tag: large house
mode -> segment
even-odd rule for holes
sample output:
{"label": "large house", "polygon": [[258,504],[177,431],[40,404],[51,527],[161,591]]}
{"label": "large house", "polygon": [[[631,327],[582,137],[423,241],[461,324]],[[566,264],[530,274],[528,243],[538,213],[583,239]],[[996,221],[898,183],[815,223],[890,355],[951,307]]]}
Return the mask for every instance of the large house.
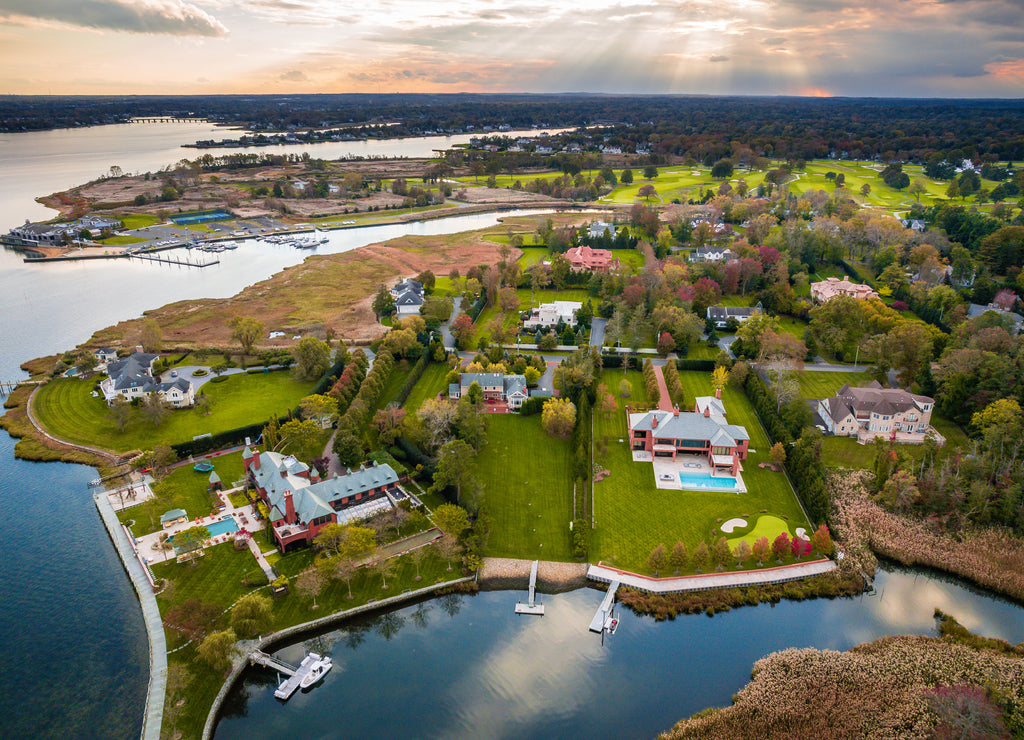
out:
{"label": "large house", "polygon": [[582,303],[577,301],[554,301],[531,309],[528,313],[524,313],[523,328],[527,330],[555,326],[562,322],[572,327],[576,325],[576,312],[582,308]]}
{"label": "large house", "polygon": [[837,296],[847,296],[859,300],[865,300],[878,297],[878,293],[868,285],[852,283],[845,275],[842,280],[834,277],[829,277],[823,281],[811,283],[811,296],[814,301],[824,303]]}
{"label": "large house", "polygon": [[422,284],[416,280],[406,279],[397,285],[390,291],[394,300],[397,314],[400,318],[404,316],[420,314],[424,301],[424,290]]}
{"label": "large house", "polygon": [[992,312],[1001,317],[1008,319],[1012,324],[1011,332],[1019,333],[1024,325],[1024,319],[1021,315],[1001,307],[994,303],[986,305],[976,304],[972,303],[968,305],[967,318],[975,318],[988,312]]}
{"label": "large house", "polygon": [[571,269],[575,271],[599,271],[609,269],[617,260],[613,258],[611,251],[604,249],[594,249],[584,244],[568,249],[564,256],[569,261]]}
{"label": "large house", "polygon": [[591,239],[597,239],[603,237],[606,232],[613,238],[616,236],[616,229],[614,224],[602,221],[595,221],[589,226],[588,233],[588,237]]}
{"label": "large house", "polygon": [[449,384],[449,397],[455,401],[467,393],[472,383],[477,382],[483,392],[484,401],[503,401],[507,403],[509,408],[516,409],[520,408],[529,396],[526,379],[524,375],[509,375],[498,373],[461,373],[459,383]]}
{"label": "large house", "polygon": [[347,471],[344,475],[321,480],[318,471],[292,457],[270,451],[261,453],[246,448],[243,453],[243,463],[247,478],[269,510],[268,519],[277,546],[283,553],[292,547],[310,544],[324,527],[333,523],[342,524],[365,519],[394,507],[407,497],[419,506],[419,501],[404,491],[398,484],[398,476],[389,465],[376,463]]}
{"label": "large house", "polygon": [[123,222],[116,219],[91,215],[87,215],[73,222],[65,222],[48,224],[44,223],[32,223],[27,221],[23,226],[12,228],[7,235],[8,240],[20,245],[31,246],[60,246],[78,237],[82,231],[86,231],[93,236],[98,236],[105,229],[115,229],[123,227]]}
{"label": "large house", "polygon": [[827,432],[834,435],[857,437],[859,442],[866,442],[876,437],[884,437],[894,441],[910,443],[922,443],[930,429],[930,419],[935,401],[930,397],[913,394],[901,389],[885,388],[875,381],[865,387],[852,387],[846,383],[833,397],[820,400],[816,409],[818,416]]}
{"label": "large house", "polygon": [[736,253],[726,247],[712,245],[712,246],[697,247],[690,250],[688,259],[692,262],[728,262],[736,258]]}
{"label": "large house", "polygon": [[162,400],[173,406],[180,408],[192,406],[195,399],[194,388],[191,382],[184,378],[177,378],[169,382],[161,382],[152,375],[153,365],[158,355],[138,351],[126,358],[108,363],[107,368],[108,377],[100,383],[100,388],[108,405],[119,395],[129,402],[146,396],[152,392],[156,392]]}
{"label": "large house", "polygon": [[696,398],[693,412],[655,410],[629,414],[630,443],[633,451],[647,451],[653,458],[666,457],[675,461],[678,455],[697,455],[705,458],[712,470],[726,472],[735,477],[741,469],[740,462],[746,458],[749,446],[749,436],[744,427],[726,423],[724,406],[719,398],[709,396]]}
{"label": "large house", "polygon": [[753,315],[762,313],[762,307],[760,302],[754,307],[708,306],[706,315],[708,319],[713,320],[717,328],[725,328],[730,318],[742,323],[752,317]]}

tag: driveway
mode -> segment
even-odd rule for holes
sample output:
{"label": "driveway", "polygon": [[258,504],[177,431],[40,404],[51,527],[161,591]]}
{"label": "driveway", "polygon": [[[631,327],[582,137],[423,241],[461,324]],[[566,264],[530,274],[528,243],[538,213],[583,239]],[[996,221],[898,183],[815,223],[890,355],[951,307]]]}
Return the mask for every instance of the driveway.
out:
{"label": "driveway", "polygon": [[453,300],[453,309],[449,319],[440,326],[444,345],[447,351],[451,351],[455,349],[455,340],[449,329],[451,322],[458,316],[461,311],[461,307],[462,297],[455,297]]}
{"label": "driveway", "polygon": [[592,320],[592,324],[590,336],[590,345],[599,347],[603,345],[605,336],[606,326],[608,322],[608,319],[594,317]]}
{"label": "driveway", "polygon": [[[172,382],[177,379],[186,379],[192,382],[194,389],[197,393],[200,387],[216,377],[210,370],[209,366],[179,366],[166,371],[161,374],[161,382]],[[246,372],[243,368],[228,368],[221,375],[231,375],[242,374]],[[205,370],[207,374],[195,378],[192,373],[197,370]]]}

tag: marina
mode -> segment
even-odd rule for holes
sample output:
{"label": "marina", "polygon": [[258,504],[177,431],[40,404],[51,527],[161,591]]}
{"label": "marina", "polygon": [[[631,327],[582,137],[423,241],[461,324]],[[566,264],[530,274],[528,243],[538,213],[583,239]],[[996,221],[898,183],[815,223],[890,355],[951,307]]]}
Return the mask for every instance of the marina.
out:
{"label": "marina", "polygon": [[249,660],[251,665],[261,665],[272,669],[289,677],[282,682],[274,692],[274,696],[281,700],[286,701],[300,688],[308,688],[314,685],[326,675],[332,669],[332,662],[330,657],[311,652],[304,657],[297,667],[261,651],[256,649],[250,656]]}

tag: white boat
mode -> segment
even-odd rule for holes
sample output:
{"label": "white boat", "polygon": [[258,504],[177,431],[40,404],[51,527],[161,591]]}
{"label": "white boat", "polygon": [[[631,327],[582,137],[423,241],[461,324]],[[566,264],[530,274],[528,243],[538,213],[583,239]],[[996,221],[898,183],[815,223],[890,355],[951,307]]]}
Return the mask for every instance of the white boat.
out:
{"label": "white boat", "polygon": [[302,678],[300,682],[300,688],[306,689],[321,680],[332,668],[332,660],[329,656],[321,657],[312,652],[309,656],[315,659],[308,671]]}

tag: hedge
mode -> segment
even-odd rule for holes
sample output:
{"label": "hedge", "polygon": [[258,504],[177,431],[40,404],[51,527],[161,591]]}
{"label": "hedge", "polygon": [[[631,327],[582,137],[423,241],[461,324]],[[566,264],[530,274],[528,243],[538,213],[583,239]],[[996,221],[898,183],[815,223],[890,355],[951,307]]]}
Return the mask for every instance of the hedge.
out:
{"label": "hedge", "polygon": [[[191,456],[202,454],[214,450],[244,443],[247,437],[254,441],[260,437],[267,422],[262,422],[248,425],[212,434],[207,437],[170,445],[171,449],[177,453],[179,459],[186,459]],[[277,418],[280,425],[287,422],[290,417],[286,415]]]}
{"label": "hedge", "polygon": [[403,406],[407,400],[412,390],[423,375],[429,361],[429,348],[424,348],[420,357],[411,369],[399,390],[395,399],[398,406]]}

